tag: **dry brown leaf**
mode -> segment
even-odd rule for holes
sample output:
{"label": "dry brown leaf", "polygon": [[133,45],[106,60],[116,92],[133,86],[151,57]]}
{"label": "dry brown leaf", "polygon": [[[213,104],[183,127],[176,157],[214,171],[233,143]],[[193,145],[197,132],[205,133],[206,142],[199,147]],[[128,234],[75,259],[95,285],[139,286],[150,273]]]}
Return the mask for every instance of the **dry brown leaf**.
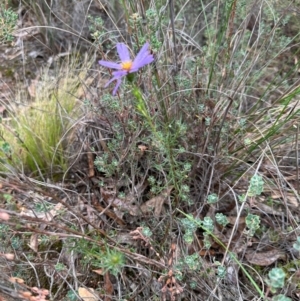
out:
{"label": "dry brown leaf", "polygon": [[169,196],[171,191],[172,191],[173,187],[169,187],[164,190],[157,196],[149,200],[140,206],[134,205],[133,204],[137,199],[133,196],[129,195],[123,198],[116,197],[115,192],[111,192],[101,189],[101,194],[104,200],[111,205],[116,208],[116,213],[120,219],[122,216],[122,212],[129,212],[131,215],[136,216],[140,215],[142,213],[151,213],[154,211],[154,216],[160,216],[162,210],[162,206]]}
{"label": "dry brown leaf", "polygon": [[237,225],[241,225],[244,226],[245,224],[245,217],[241,216],[240,217],[234,216],[227,216],[227,218],[230,224],[233,225],[237,223],[239,224]]}
{"label": "dry brown leaf", "polygon": [[248,263],[254,264],[260,266],[268,266],[274,263],[276,260],[281,259],[285,260],[286,258],[286,254],[277,249],[273,249],[273,250],[265,252],[258,252],[254,251],[245,255],[246,259],[250,262]]}
{"label": "dry brown leaf", "polygon": [[[291,193],[288,192],[283,195],[287,197],[286,198],[287,202],[296,208],[299,206],[299,201],[297,197],[292,193]],[[279,192],[276,193],[276,192],[271,195],[271,198],[275,200],[276,199],[282,199],[282,194]]]}
{"label": "dry brown leaf", "polygon": [[5,258],[5,259],[10,261],[14,260],[15,256],[13,253],[6,253],[4,254],[0,253],[0,256]]}
{"label": "dry brown leaf", "polygon": [[59,213],[57,212],[63,208],[63,204],[59,203],[55,205],[54,208],[47,212],[33,212],[33,210],[28,210],[27,208],[23,207],[21,207],[21,211],[20,215],[22,216],[37,217],[45,221],[50,221]]}
{"label": "dry brown leaf", "polygon": [[[95,168],[93,155],[91,151],[90,150],[87,151],[88,168],[88,177],[91,178],[95,176]],[[89,147],[88,147],[89,150],[90,149]]]}
{"label": "dry brown leaf", "polygon": [[140,208],[143,213],[145,213],[152,212],[154,208],[154,214],[156,217],[160,216],[162,210],[162,206],[169,196],[171,191],[172,191],[173,187],[171,187],[164,189],[159,195],[149,200],[142,205],[141,206]]}
{"label": "dry brown leaf", "polygon": [[115,188],[109,189],[110,188],[103,189],[105,188],[101,188],[100,190],[102,198],[106,203],[115,207],[122,208],[127,211],[129,210],[132,202],[135,202],[136,198],[129,195],[128,195],[124,197],[117,197],[117,192],[116,194]]}
{"label": "dry brown leaf", "polygon": [[111,205],[117,210],[116,213],[119,218],[122,219],[122,212],[128,212],[132,215],[134,216],[138,215],[138,210],[139,212],[138,206],[130,204],[135,200],[129,196],[130,197],[121,198],[115,197],[108,200]]}
{"label": "dry brown leaf", "polygon": [[100,212],[105,212],[106,216],[107,215],[114,220],[119,224],[123,226],[125,223],[122,219],[121,217],[117,216],[117,214],[112,211],[101,206],[94,196],[92,199],[92,203],[93,207],[99,211]]}
{"label": "dry brown leaf", "polygon": [[293,194],[289,193],[287,195],[287,202],[296,208],[300,207],[299,206],[299,202],[298,198]]}
{"label": "dry brown leaf", "polygon": [[258,201],[254,199],[252,201],[252,206],[254,206],[258,208],[264,212],[264,213],[273,215],[277,215],[282,216],[282,211],[279,210],[275,210],[275,209],[263,203],[259,200]]}
{"label": "dry brown leaf", "polygon": [[139,157],[143,156],[145,152],[148,148],[147,146],[143,145],[139,145],[138,148],[140,152],[140,156]]}
{"label": "dry brown leaf", "polygon": [[104,270],[102,269],[98,269],[94,270],[91,270],[94,272],[99,275],[103,276],[104,274]]}
{"label": "dry brown leaf", "polygon": [[275,200],[275,199],[279,199],[282,198],[282,193],[281,195],[280,191],[273,191],[271,197],[271,198]]}
{"label": "dry brown leaf", "polygon": [[32,234],[30,238],[30,243],[28,245],[34,252],[38,252],[38,234],[34,233],[36,234]]}
{"label": "dry brown leaf", "polygon": [[29,297],[32,296],[32,293],[28,291],[24,291],[20,293],[24,298],[28,300]]}
{"label": "dry brown leaf", "polygon": [[48,212],[46,213],[46,217],[48,221],[50,221],[54,218],[52,217],[55,217],[63,207],[64,206],[60,203],[59,203],[55,205],[53,209],[52,209]]}
{"label": "dry brown leaf", "polygon": [[78,294],[82,299],[84,301],[97,301],[98,299],[95,294],[93,288],[89,288],[79,287],[78,290]]}
{"label": "dry brown leaf", "polygon": [[34,98],[36,97],[36,87],[38,83],[38,81],[36,80],[32,80],[30,85],[28,87],[28,92],[31,97]]}
{"label": "dry brown leaf", "polygon": [[9,214],[5,212],[0,212],[0,219],[6,221],[8,221],[10,218]]}
{"label": "dry brown leaf", "polygon": [[105,273],[104,278],[104,286],[105,294],[106,292],[105,299],[103,300],[107,301],[111,301],[112,299],[111,297],[113,293],[113,287],[112,283],[110,279],[109,273],[107,273],[109,272]]}
{"label": "dry brown leaf", "polygon": [[25,282],[22,278],[14,277],[10,277],[9,280],[11,283],[16,283],[23,284]]}

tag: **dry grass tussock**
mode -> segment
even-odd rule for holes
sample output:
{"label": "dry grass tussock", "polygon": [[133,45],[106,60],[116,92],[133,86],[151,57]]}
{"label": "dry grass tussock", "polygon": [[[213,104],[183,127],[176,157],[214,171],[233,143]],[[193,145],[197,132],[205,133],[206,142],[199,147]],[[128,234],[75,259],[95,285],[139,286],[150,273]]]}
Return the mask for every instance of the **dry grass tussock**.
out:
{"label": "dry grass tussock", "polygon": [[[294,1],[282,2],[273,0],[229,1],[130,1],[78,0],[62,1],[26,1],[12,0],[0,5],[3,22],[0,26],[0,111],[1,115],[0,136],[0,300],[59,300],[63,301],[132,300],[280,300],[299,300],[300,251],[299,142],[299,24],[300,6]],[[123,79],[115,97],[111,95],[115,82],[104,88],[114,71],[100,66],[97,60],[118,61],[116,43],[124,43],[133,58],[147,41],[155,61]]]}

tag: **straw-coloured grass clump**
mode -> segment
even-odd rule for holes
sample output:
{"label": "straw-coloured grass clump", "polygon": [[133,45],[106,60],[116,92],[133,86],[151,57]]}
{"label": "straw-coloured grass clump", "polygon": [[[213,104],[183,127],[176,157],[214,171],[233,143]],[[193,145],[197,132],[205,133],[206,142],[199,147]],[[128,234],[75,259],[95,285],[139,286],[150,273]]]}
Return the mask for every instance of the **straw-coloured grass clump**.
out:
{"label": "straw-coloured grass clump", "polygon": [[64,174],[68,168],[70,154],[68,153],[70,132],[75,121],[80,116],[80,104],[79,97],[82,96],[82,83],[86,75],[86,71],[76,71],[71,69],[75,64],[75,59],[73,62],[69,62],[58,71],[57,76],[51,75],[50,69],[45,69],[41,76],[38,80],[33,81],[29,88],[31,98],[25,101],[20,99],[18,103],[23,104],[13,108],[10,105],[9,118],[4,119],[2,124],[3,134],[3,139],[10,148],[9,158],[7,153],[2,152],[3,159],[8,158],[11,163],[25,172],[29,172],[33,175],[41,177],[50,177]]}

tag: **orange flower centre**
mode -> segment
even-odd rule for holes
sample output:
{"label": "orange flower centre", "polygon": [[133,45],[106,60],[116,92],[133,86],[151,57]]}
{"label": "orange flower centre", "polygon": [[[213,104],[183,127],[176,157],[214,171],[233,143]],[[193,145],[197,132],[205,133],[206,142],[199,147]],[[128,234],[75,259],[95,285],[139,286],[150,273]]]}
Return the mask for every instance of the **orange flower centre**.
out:
{"label": "orange flower centre", "polygon": [[127,62],[122,62],[121,65],[122,69],[127,71],[131,71],[130,70],[132,66],[132,61],[125,61]]}

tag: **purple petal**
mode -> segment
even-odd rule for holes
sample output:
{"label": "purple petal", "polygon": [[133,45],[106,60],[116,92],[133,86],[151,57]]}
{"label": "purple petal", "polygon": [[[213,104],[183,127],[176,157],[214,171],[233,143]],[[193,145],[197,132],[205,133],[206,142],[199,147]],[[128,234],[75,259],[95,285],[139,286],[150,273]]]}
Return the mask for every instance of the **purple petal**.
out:
{"label": "purple petal", "polygon": [[119,71],[115,71],[111,73],[113,74],[115,78],[120,78],[125,76],[129,73],[125,70],[121,70]]}
{"label": "purple petal", "polygon": [[104,88],[108,87],[110,83],[116,80],[117,80],[119,79],[114,77],[112,78],[105,84]]}
{"label": "purple petal", "polygon": [[122,77],[126,76],[128,73],[127,71],[121,70],[120,71],[116,71],[112,72],[113,76],[105,85],[104,87],[106,88],[108,85],[114,81],[118,81],[117,82],[112,94],[115,95],[118,88],[120,86]]}
{"label": "purple petal", "polygon": [[153,62],[154,58],[152,54],[151,55],[148,49],[149,45],[148,41],[147,43],[145,43],[134,60],[130,72],[135,72],[142,67],[152,62]]}
{"label": "purple petal", "polygon": [[98,63],[103,66],[106,67],[119,70],[122,69],[121,65],[113,62],[106,61],[100,60]]}
{"label": "purple petal", "polygon": [[140,50],[135,59],[135,60],[139,61],[141,59],[147,54],[149,54],[148,47],[149,49],[149,44],[147,41]]}
{"label": "purple petal", "polygon": [[104,87],[106,87],[112,82],[116,80],[118,80],[127,75],[127,71],[119,70],[121,71],[116,71],[112,72],[113,76],[105,85]]}
{"label": "purple petal", "polygon": [[123,43],[118,43],[117,46],[117,51],[122,62],[130,61],[131,59],[130,60],[130,55],[126,45]]}
{"label": "purple petal", "polygon": [[149,55],[151,54],[148,55],[142,59],[138,61],[135,60],[132,65],[132,67],[130,71],[130,73],[138,71],[138,70],[144,66],[153,62],[154,60],[154,59],[153,55]]}
{"label": "purple petal", "polygon": [[116,80],[118,81],[117,82],[115,87],[112,93],[112,94],[114,97],[121,83],[121,78],[120,78]]}

